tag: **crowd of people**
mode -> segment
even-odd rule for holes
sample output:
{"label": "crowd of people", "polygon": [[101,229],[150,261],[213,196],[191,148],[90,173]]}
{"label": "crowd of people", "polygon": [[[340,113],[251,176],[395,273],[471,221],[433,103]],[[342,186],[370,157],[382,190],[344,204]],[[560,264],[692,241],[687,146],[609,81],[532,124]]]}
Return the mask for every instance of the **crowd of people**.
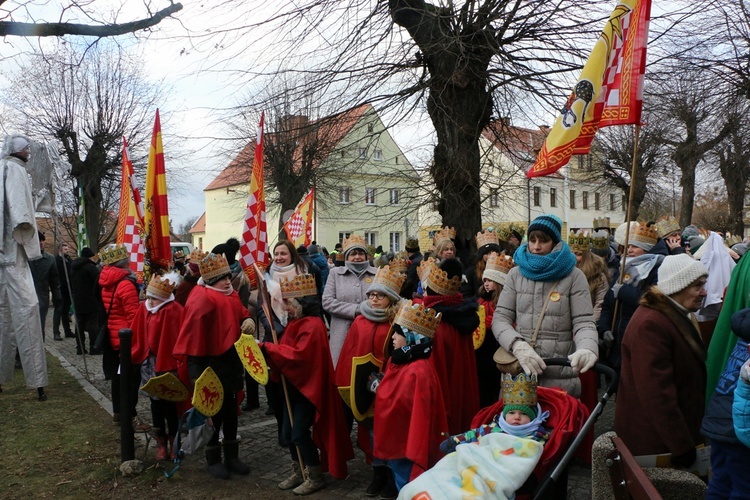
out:
{"label": "crowd of people", "polygon": [[[612,227],[606,218],[593,220],[592,228],[564,234],[563,221],[551,214],[538,216],[526,228],[484,229],[471,245],[456,238],[456,230],[447,227],[435,233],[430,250],[422,253],[417,239],[408,239],[405,253],[371,251],[362,236],[350,235],[331,252],[316,243],[298,247],[282,239],[271,248],[271,264],[263,271],[266,295],[261,297],[236,259],[240,243],[233,238],[209,251],[175,255],[174,271],[153,274],[147,284],[138,284],[125,247],[113,245],[96,254],[87,247],[72,261],[64,244],[54,256],[44,253],[45,235],[34,231],[22,243],[5,234],[3,259],[16,266],[0,267],[4,295],[19,278],[13,269],[25,265],[7,250],[28,254],[37,298],[30,324],[14,325],[4,304],[4,320],[14,328],[0,338],[0,383],[8,381],[8,360],[18,353],[30,387],[38,388],[40,401],[47,398],[35,335],[42,337],[51,295],[54,308],[54,341],[75,336],[78,354],[101,354],[106,378],[111,381],[114,423],[153,432],[158,460],[175,459],[173,443],[185,405],[150,395],[151,423],[135,413],[140,385],[170,372],[192,390],[210,367],[223,388],[223,400],[212,420],[214,430],[204,450],[209,475],[222,479],[251,472],[239,457],[238,412],[260,408],[257,382],[247,376],[234,344],[243,334],[255,336],[272,375],[266,390],[268,413],[276,418],[279,443],[290,451],[291,472],[278,488],[306,496],[325,487],[324,472],[344,480],[348,461],[354,457],[350,435],[357,422],[357,441],[373,471],[366,495],[394,499],[405,486],[436,465],[442,457],[488,433],[522,433],[543,444],[555,430],[542,426],[549,413],[536,406],[536,397],[503,408],[479,428],[472,424],[480,410],[496,404],[502,395],[498,353],[517,362],[504,390],[510,399],[514,383],[562,389],[590,408],[595,404],[598,379],[592,369],[600,361],[620,373],[614,429],[635,455],[671,454],[672,465],[689,469],[696,460],[698,447],[710,443],[713,476],[707,487],[711,498],[750,497],[750,481],[742,474],[749,464],[750,294],[747,287],[747,244],[693,227],[680,228],[673,217]],[[130,386],[133,422],[120,422],[120,331],[123,327],[133,329],[131,360],[138,375]],[[29,143],[10,143],[14,155],[2,165],[11,175]],[[570,366],[546,366],[547,358],[567,358]],[[73,328],[67,311],[75,310]],[[30,295],[27,283],[18,292]]]}

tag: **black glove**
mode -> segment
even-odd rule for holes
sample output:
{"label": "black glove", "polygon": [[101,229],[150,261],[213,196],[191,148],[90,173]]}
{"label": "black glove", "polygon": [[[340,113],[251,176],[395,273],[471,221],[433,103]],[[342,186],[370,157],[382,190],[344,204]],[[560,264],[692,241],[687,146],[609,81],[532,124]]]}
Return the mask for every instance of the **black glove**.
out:
{"label": "black glove", "polygon": [[453,437],[450,437],[441,442],[439,447],[441,452],[447,455],[448,454],[454,452],[456,449],[457,444]]}
{"label": "black glove", "polygon": [[383,378],[384,374],[381,372],[372,372],[368,378],[367,387],[370,392],[376,393],[378,387]]}
{"label": "black glove", "polygon": [[671,463],[676,467],[681,468],[687,468],[692,465],[695,461],[697,456],[695,448],[691,448],[687,453],[680,455],[673,455],[671,459]]}

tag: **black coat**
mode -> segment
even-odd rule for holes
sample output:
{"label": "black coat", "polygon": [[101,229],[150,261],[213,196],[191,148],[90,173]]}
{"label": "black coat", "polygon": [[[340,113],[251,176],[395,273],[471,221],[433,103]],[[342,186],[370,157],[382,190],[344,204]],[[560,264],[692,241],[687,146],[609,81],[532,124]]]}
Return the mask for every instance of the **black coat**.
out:
{"label": "black coat", "polygon": [[100,271],[97,265],[88,258],[84,257],[77,257],[71,265],[72,271],[71,283],[73,296],[73,302],[76,313],[81,314],[92,314],[100,312],[100,295],[98,291],[98,283]]}

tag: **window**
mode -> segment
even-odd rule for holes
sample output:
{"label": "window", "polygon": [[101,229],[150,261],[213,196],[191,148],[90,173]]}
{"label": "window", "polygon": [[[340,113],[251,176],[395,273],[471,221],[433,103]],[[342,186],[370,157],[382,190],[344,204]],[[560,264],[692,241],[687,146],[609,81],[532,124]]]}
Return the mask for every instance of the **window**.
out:
{"label": "window", "polygon": [[569,205],[571,209],[575,209],[576,207],[576,191],[574,190],[570,190],[569,203]]}
{"label": "window", "polygon": [[556,207],[556,189],[554,188],[550,188],[550,207]]}
{"label": "window", "polygon": [[490,189],[489,199],[490,207],[494,208],[499,207],[499,190],[496,188],[492,188],[494,189]]}
{"label": "window", "polygon": [[365,204],[368,205],[375,205],[376,203],[376,195],[375,188],[365,188]]}
{"label": "window", "polygon": [[600,193],[596,192],[594,195],[594,209],[597,211],[601,210],[600,205]]}
{"label": "window", "polygon": [[614,211],[615,210],[616,200],[616,195],[611,193],[610,192],[609,199],[609,209],[610,211]]}
{"label": "window", "polygon": [[203,239],[204,238],[200,237],[198,239],[198,249],[202,251],[203,249]]}
{"label": "window", "polygon": [[367,157],[367,153],[366,148],[359,148],[358,151],[358,158],[362,159],[366,159]]}
{"label": "window", "polygon": [[593,157],[592,155],[588,155],[587,158],[587,166],[589,171],[593,170]]}
{"label": "window", "polygon": [[626,212],[628,204],[627,199],[625,195],[623,195],[621,199],[621,210]]}
{"label": "window", "polygon": [[395,158],[395,164],[399,164],[399,158],[397,155]]}
{"label": "window", "polygon": [[374,130],[374,124],[370,123],[369,125],[368,123],[368,133],[372,133]]}
{"label": "window", "polygon": [[350,188],[348,187],[339,187],[339,203],[350,203]]}
{"label": "window", "polygon": [[584,191],[582,194],[582,208],[586,210],[587,208],[588,210],[588,192]]}
{"label": "window", "polygon": [[343,243],[344,239],[348,238],[351,236],[351,232],[339,232],[339,237],[338,241],[339,243]]}
{"label": "window", "polygon": [[383,156],[382,151],[381,149],[375,149],[373,153],[373,159],[377,161],[381,161],[383,160]]}
{"label": "window", "polygon": [[535,186],[533,189],[533,200],[534,206],[541,206],[541,187]]}
{"label": "window", "polygon": [[401,232],[390,232],[390,251],[397,252],[401,251]]}
{"label": "window", "polygon": [[365,233],[365,238],[366,244],[372,246],[376,246],[376,233],[367,231]]}
{"label": "window", "polygon": [[582,170],[584,166],[584,160],[583,156],[578,155],[580,156],[577,157],[578,169]]}
{"label": "window", "polygon": [[399,189],[390,189],[389,193],[390,197],[390,204],[393,205],[399,205],[400,203],[400,193]]}

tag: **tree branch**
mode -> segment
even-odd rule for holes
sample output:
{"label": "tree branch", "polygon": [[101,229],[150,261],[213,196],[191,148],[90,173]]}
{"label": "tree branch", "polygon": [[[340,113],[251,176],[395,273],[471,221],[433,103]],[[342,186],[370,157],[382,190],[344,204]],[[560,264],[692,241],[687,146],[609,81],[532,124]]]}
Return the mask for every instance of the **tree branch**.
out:
{"label": "tree branch", "polygon": [[0,21],[0,36],[42,37],[71,35],[92,36],[101,38],[121,35],[146,29],[156,25],[165,18],[179,11],[183,8],[181,3],[176,3],[156,13],[151,17],[127,23],[104,25],[91,25],[71,23],[27,23],[11,21]]}

